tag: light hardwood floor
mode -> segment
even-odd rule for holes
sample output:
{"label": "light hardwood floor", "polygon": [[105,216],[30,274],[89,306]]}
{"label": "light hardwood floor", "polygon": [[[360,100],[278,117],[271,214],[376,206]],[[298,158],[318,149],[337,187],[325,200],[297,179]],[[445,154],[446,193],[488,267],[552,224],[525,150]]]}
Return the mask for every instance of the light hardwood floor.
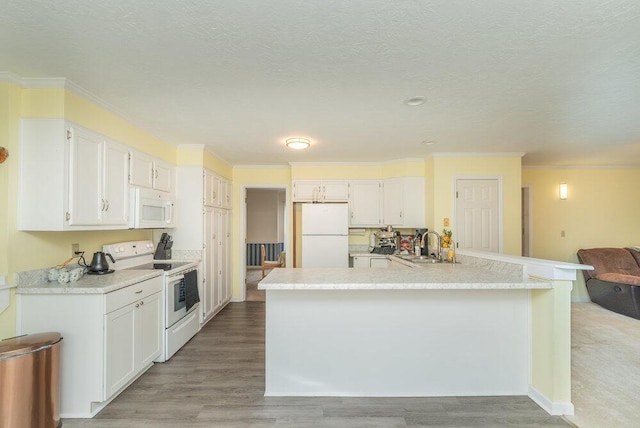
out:
{"label": "light hardwood floor", "polygon": [[64,427],[271,427],[395,427],[418,426],[459,427],[564,427],[568,426],[561,418],[550,416],[527,397],[359,398],[326,397],[264,397],[264,326],[265,304],[260,301],[230,304],[168,362],[155,365],[93,419],[64,419]]}

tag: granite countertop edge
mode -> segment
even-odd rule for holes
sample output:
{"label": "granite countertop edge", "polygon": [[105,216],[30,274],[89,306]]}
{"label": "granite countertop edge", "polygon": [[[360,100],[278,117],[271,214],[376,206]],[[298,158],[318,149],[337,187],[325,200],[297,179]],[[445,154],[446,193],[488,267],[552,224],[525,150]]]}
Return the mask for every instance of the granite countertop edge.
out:
{"label": "granite countertop edge", "polygon": [[115,273],[104,275],[85,275],[76,282],[70,282],[61,284],[57,282],[51,282],[41,279],[33,282],[21,284],[19,283],[16,289],[16,293],[25,295],[30,294],[105,294],[111,292],[163,275],[163,271],[153,270],[144,270],[128,269],[113,272]]}

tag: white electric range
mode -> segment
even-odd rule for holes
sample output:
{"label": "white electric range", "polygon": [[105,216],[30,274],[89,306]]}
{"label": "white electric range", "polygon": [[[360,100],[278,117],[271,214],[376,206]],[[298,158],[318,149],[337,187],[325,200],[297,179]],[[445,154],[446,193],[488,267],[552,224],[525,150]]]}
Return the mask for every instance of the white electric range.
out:
{"label": "white electric range", "polygon": [[169,359],[198,332],[200,327],[198,311],[199,304],[193,296],[188,294],[187,290],[194,281],[197,291],[198,277],[198,263],[194,261],[174,260],[153,260],[155,248],[152,241],[128,241],[103,246],[103,252],[111,254],[116,262],[109,266],[115,270],[131,269],[142,270],[162,270],[164,279],[163,308],[163,351],[161,355],[156,361],[163,362]]}

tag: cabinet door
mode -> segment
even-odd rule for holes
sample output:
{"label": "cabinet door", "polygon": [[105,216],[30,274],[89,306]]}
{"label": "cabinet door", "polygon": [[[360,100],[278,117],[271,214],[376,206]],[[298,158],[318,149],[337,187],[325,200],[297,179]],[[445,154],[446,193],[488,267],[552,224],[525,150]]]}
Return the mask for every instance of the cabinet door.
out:
{"label": "cabinet door", "polygon": [[73,129],[70,144],[69,196],[69,225],[100,225],[102,221],[102,214],[105,202],[102,196],[103,160],[103,140],[97,135],[86,130]]}
{"label": "cabinet door", "polygon": [[205,320],[213,313],[215,305],[215,297],[214,292],[217,274],[215,264],[216,247],[215,246],[215,222],[214,209],[206,206],[204,216],[204,266],[204,279],[202,302],[203,319]]}
{"label": "cabinet door", "polygon": [[131,185],[148,188],[153,188],[153,182],[155,173],[154,170],[153,160],[150,156],[134,151],[130,151],[130,158],[129,181]]}
{"label": "cabinet door", "polygon": [[216,255],[215,259],[216,279],[216,283],[215,292],[216,296],[215,301],[215,310],[219,309],[222,303],[223,296],[226,283],[224,274],[226,261],[225,240],[226,231],[225,228],[225,211],[217,208],[214,215],[215,219]]}
{"label": "cabinet door", "polygon": [[231,216],[229,211],[223,211],[222,215],[223,233],[223,241],[221,251],[223,254],[221,265],[222,288],[223,292],[221,294],[221,302],[224,303],[228,302],[231,298],[231,287],[232,285],[230,276],[231,270],[229,267],[231,259],[230,255],[231,243],[231,229],[230,224]]}
{"label": "cabinet door", "polygon": [[390,261],[385,257],[386,258],[375,257],[371,257],[370,260],[370,266],[371,268],[375,268],[379,267],[386,268],[390,266]]}
{"label": "cabinet door", "polygon": [[135,324],[136,360],[137,363],[136,372],[150,365],[162,353],[162,320],[161,293],[155,293],[143,299],[135,304],[135,316],[134,320]]}
{"label": "cabinet door", "polygon": [[353,268],[369,268],[370,266],[369,261],[369,257],[364,257],[357,256],[353,257]]}
{"label": "cabinet door", "polygon": [[321,186],[322,186],[321,192],[323,201],[330,202],[347,202],[349,199],[349,185],[348,181],[336,180],[328,180],[322,182]]}
{"label": "cabinet door", "polygon": [[221,179],[218,175],[213,175],[213,182],[212,187],[214,191],[212,199],[212,206],[218,207],[221,206],[222,197],[221,194],[221,183]]}
{"label": "cabinet door", "polygon": [[216,186],[217,182],[213,173],[208,170],[204,170],[204,204],[207,206],[215,206],[214,201],[217,200],[217,194],[218,190]]}
{"label": "cabinet door", "polygon": [[102,217],[102,224],[109,225],[128,225],[129,207],[129,197],[127,176],[129,163],[128,154],[128,150],[122,145],[110,141],[106,141],[104,148],[104,153],[103,198],[105,201],[105,205]]}
{"label": "cabinet door", "polygon": [[404,189],[404,198],[403,223],[405,227],[418,228],[422,228],[426,227],[426,223],[425,216],[426,212],[425,199],[425,177],[403,177]]}
{"label": "cabinet door", "polygon": [[223,181],[224,191],[223,193],[224,197],[222,204],[223,208],[230,209],[232,209],[232,195],[233,191],[232,184],[230,181],[226,180]]}
{"label": "cabinet door", "polygon": [[388,179],[383,184],[383,215],[382,224],[385,225],[401,226],[404,224],[403,219],[403,204],[404,200],[403,191],[403,183],[402,179]]}
{"label": "cabinet door", "polygon": [[379,226],[381,223],[381,185],[379,181],[361,180],[363,181],[353,181],[350,185],[350,226]]}
{"label": "cabinet door", "polygon": [[169,164],[158,160],[154,160],[153,187],[154,189],[162,191],[171,192],[173,189],[173,167]]}
{"label": "cabinet door", "polygon": [[309,202],[318,201],[320,198],[321,186],[321,182],[316,180],[295,180],[293,183],[293,202]]}
{"label": "cabinet door", "polygon": [[134,331],[135,321],[135,306],[132,304],[105,315],[105,351],[106,355],[105,368],[105,397],[108,398],[125,385],[137,372],[135,360],[135,348],[136,348]]}

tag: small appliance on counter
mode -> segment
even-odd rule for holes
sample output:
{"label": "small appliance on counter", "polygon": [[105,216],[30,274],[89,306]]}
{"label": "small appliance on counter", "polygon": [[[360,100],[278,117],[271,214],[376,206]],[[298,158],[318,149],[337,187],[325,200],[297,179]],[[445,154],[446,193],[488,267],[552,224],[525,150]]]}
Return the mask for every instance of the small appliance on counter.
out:
{"label": "small appliance on counter", "polygon": [[154,260],[168,260],[172,259],[172,252],[171,250],[173,243],[172,237],[166,233],[162,233],[160,240],[157,245],[154,256]]}
{"label": "small appliance on counter", "polygon": [[94,253],[92,259],[91,264],[87,268],[87,274],[94,275],[100,275],[113,273],[115,271],[113,269],[109,269],[109,265],[107,261],[107,255],[114,264],[115,261],[111,254],[99,251]]}
{"label": "small appliance on counter", "polygon": [[393,231],[392,226],[389,226],[385,229],[381,229],[380,231],[374,232],[376,242],[374,247],[371,252],[375,254],[393,254],[395,251],[400,249],[400,242],[401,240],[400,231]]}

